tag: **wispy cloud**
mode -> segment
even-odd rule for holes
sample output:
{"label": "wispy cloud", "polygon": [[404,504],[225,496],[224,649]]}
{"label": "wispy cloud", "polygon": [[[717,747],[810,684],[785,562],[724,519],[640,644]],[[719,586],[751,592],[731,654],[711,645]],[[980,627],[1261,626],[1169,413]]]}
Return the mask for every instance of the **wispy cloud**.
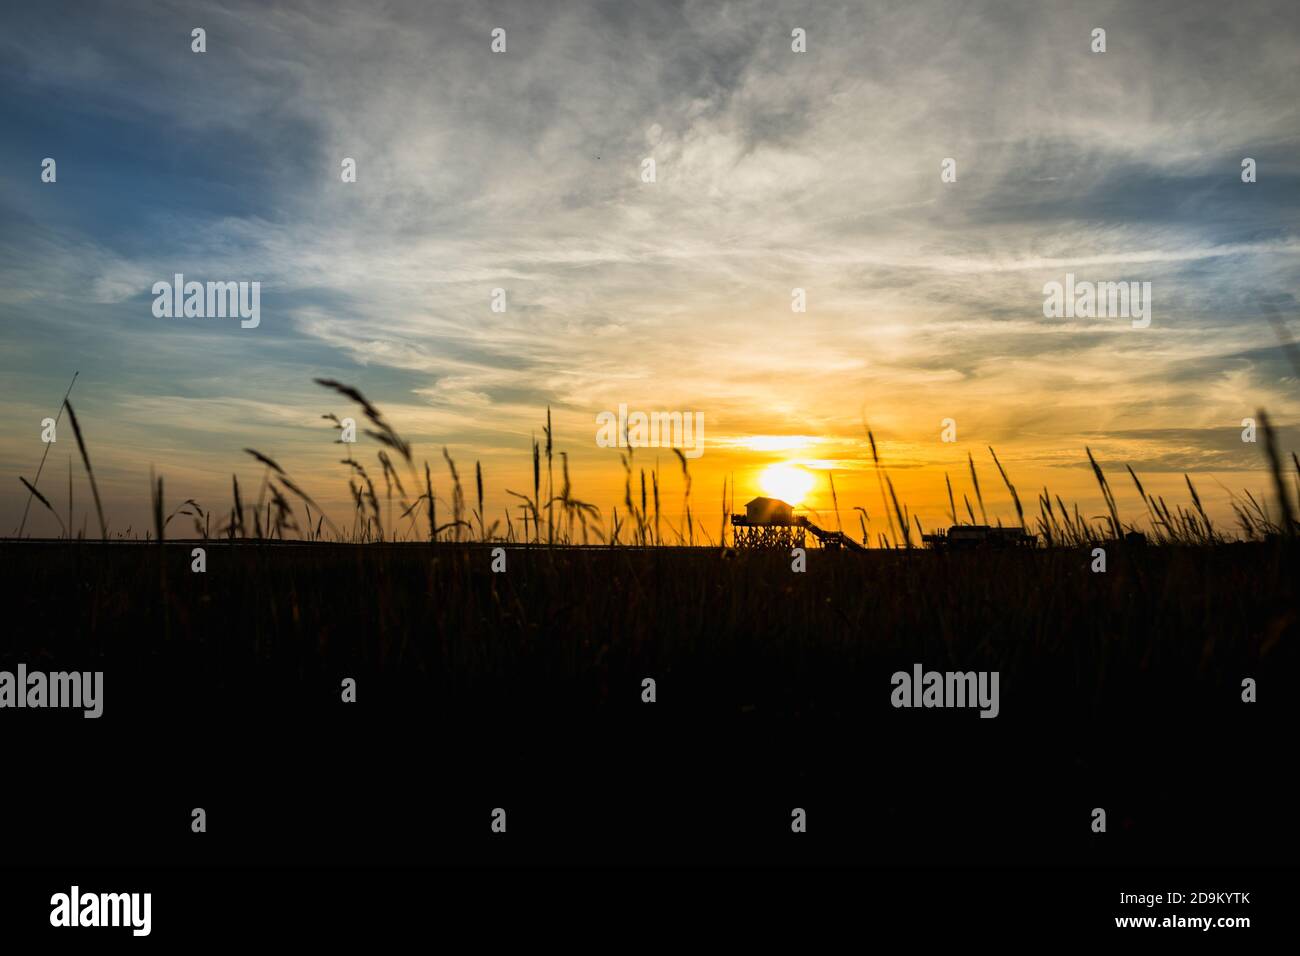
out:
{"label": "wispy cloud", "polygon": [[[866,418],[922,461],[943,417],[956,417],[963,442],[998,443],[1028,467],[1109,437],[1152,464],[1233,467],[1224,449],[1160,438],[1180,429],[1225,429],[1262,405],[1293,418],[1296,394],[1258,310],[1260,296],[1292,296],[1299,275],[1300,119],[1292,89],[1300,48],[1300,18],[1292,5],[997,3],[698,3],[391,4],[369,9],[287,3],[81,5],[69,16],[37,5],[14,12],[0,44],[7,142],[0,150],[0,288],[7,408],[53,394],[75,365],[109,421],[172,436],[165,448],[232,462],[242,444],[285,437],[323,407],[308,381],[323,372],[362,382],[425,439],[506,454],[552,405],[580,463],[597,461],[592,416],[618,404],[704,410],[728,468],[769,435],[809,434],[851,444]],[[256,332],[151,317],[149,285],[175,274],[263,282],[263,324]],[[1114,320],[1044,320],[1041,287],[1069,270],[1089,279],[1152,281],[1156,291],[1152,328],[1138,332]],[[30,446],[30,422],[8,416],[0,438],[8,456]],[[58,186],[38,182],[40,158],[58,156]],[[188,51],[192,26],[208,28],[208,53]],[[1259,183],[1239,182],[1242,157],[1259,161]],[[1088,52],[1090,30],[1108,29],[1108,52]],[[507,28],[508,53],[490,53],[489,31]],[[808,53],[790,52],[791,27],[808,30]],[[343,157],[357,160],[357,183],[340,182]],[[957,183],[940,182],[939,163],[956,159]],[[145,431],[107,457],[148,448]],[[791,312],[793,288],[805,289],[808,311]],[[644,158],[656,160],[656,183],[639,180]],[[507,311],[491,311],[494,288],[506,290]]]}

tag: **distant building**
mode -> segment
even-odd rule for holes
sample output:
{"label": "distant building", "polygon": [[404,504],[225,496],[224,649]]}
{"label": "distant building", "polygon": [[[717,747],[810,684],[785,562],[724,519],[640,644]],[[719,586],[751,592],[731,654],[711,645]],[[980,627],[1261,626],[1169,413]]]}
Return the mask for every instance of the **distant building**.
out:
{"label": "distant building", "polygon": [[746,517],[749,525],[791,525],[796,524],[792,506],[782,500],[765,497],[757,497],[746,504]]}
{"label": "distant building", "polygon": [[788,550],[793,547],[803,547],[805,543],[805,531],[810,530],[819,537],[823,533],[802,516],[796,518],[791,505],[779,499],[759,497],[747,502],[745,515],[736,514],[731,516],[734,544],[742,548],[775,548]]}
{"label": "distant building", "polygon": [[923,540],[933,549],[958,549],[1024,547],[1034,547],[1038,537],[1018,527],[1006,528],[983,525],[954,525],[945,532],[923,535]]}

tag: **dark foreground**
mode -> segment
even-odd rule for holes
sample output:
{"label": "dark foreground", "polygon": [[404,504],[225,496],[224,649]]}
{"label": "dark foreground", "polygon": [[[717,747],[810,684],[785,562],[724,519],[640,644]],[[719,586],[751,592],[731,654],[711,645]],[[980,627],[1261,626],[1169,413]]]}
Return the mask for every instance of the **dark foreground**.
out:
{"label": "dark foreground", "polygon": [[[1000,867],[1024,884],[1076,880],[1085,872],[1113,874],[1095,894],[1094,917],[1148,913],[1108,905],[1121,889],[1143,892],[1149,880],[1112,877],[1118,867],[1191,867],[1243,881],[1292,871],[1300,845],[1294,805],[1298,555],[1280,545],[1110,550],[1106,574],[1092,573],[1087,552],[809,553],[807,573],[792,573],[788,555],[707,550],[507,550],[507,571],[493,574],[487,547],[278,546],[208,543],[206,573],[191,572],[191,543],[166,545],[0,545],[0,597],[12,625],[0,640],[0,669],[104,671],[104,714],[4,708],[4,866],[168,865],[825,864],[875,868]],[[892,673],[924,669],[1000,672],[999,716],[981,720],[977,710],[892,708]],[[1258,702],[1242,703],[1242,679],[1257,681]],[[191,832],[191,810],[206,810],[207,833]],[[807,811],[807,833],[791,833],[793,809]],[[506,810],[507,833],[491,832],[493,809]],[[642,702],[642,679],[656,680],[657,702]],[[357,702],[341,701],[343,679],[356,680]],[[1093,808],[1106,810],[1106,833],[1092,832]]]}

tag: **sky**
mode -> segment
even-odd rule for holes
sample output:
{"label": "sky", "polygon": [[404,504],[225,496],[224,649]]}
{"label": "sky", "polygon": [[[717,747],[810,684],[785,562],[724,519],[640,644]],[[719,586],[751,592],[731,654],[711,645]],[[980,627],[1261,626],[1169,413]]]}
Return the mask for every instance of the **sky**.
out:
{"label": "sky", "polygon": [[[6,9],[0,56],[0,529],[17,530],[42,453],[41,427],[78,371],[73,398],[113,531],[146,526],[150,469],[164,477],[169,508],[189,497],[219,514],[229,509],[231,474],[255,489],[264,470],[243,448],[270,455],[340,519],[349,512],[348,471],[327,414],[361,416],[315,377],[360,388],[431,467],[440,503],[451,498],[444,446],[466,476],[482,463],[489,523],[532,487],[530,449],[551,410],[557,451],[567,451],[575,494],[609,512],[624,501],[621,450],[597,445],[597,416],[620,409],[703,413],[704,454],[690,461],[694,512],[716,538],[724,479],[737,505],[772,488],[764,470],[782,464],[810,476],[802,506],[831,522],[830,474],[846,526],[856,505],[886,530],[868,428],[902,498],[928,527],[948,523],[945,472],[962,500],[973,455],[992,518],[1014,515],[987,450],[992,447],[1028,503],[1044,485],[1091,515],[1103,511],[1084,448],[1106,467],[1128,519],[1143,511],[1122,470],[1129,463],[1151,489],[1184,503],[1190,473],[1216,521],[1229,521],[1229,493],[1270,494],[1261,442],[1242,442],[1243,419],[1267,409],[1287,451],[1300,449],[1296,376],[1266,309],[1300,339],[1295,293],[1300,272],[1300,10],[1294,3],[619,2],[38,4]],[[155,316],[153,286],[180,273],[188,280],[261,282],[260,321]],[[1149,326],[1116,316],[1046,317],[1044,285],[1077,281],[1151,283]],[[74,527],[94,529],[82,467],[64,419],[39,484],[65,518],[69,466],[74,478]],[[670,448],[636,448],[633,469],[660,467],[666,511],[680,511],[681,468]],[[373,472],[380,445],[364,436],[348,450]],[[37,507],[27,532],[58,534],[58,522]],[[1242,182],[1242,159],[1255,160],[1256,182]],[[43,159],[56,160],[56,181],[42,182]],[[206,30],[206,52],[193,52],[193,29]],[[343,182],[343,159],[356,160],[356,182]]]}

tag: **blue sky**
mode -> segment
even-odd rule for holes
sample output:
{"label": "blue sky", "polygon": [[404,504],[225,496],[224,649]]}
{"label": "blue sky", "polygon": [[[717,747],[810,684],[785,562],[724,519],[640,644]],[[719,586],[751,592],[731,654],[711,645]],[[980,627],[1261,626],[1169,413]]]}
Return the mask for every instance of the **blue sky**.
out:
{"label": "blue sky", "polygon": [[[797,457],[818,473],[834,467],[842,498],[876,493],[862,441],[867,420],[926,520],[939,515],[943,475],[992,444],[1020,482],[1088,495],[1083,446],[1176,486],[1185,470],[1233,488],[1263,489],[1259,449],[1239,442],[1241,419],[1266,406],[1295,448],[1296,379],[1259,304],[1273,301],[1295,331],[1300,207],[1300,12],[1290,3],[627,3],[37,4],[6,12],[0,47],[0,277],[0,525],[16,525],[40,452],[39,425],[79,369],[75,400],[116,526],[142,522],[151,464],[184,496],[218,506],[233,471],[257,480],[246,445],[277,456],[327,501],[341,501],[347,484],[322,413],[348,410],[310,380],[328,376],[359,386],[432,463],[445,445],[462,461],[483,460],[495,508],[526,483],[528,444],[551,406],[583,495],[605,506],[622,497],[618,456],[594,445],[596,414],[619,406],[703,411],[710,449],[699,463],[712,502],[722,475],[735,475],[744,498],[760,468],[783,455],[757,449],[754,435],[812,435]],[[1135,331],[1118,319],[1045,320],[1042,286],[1071,272],[1094,281],[1150,281],[1155,291],[1152,327]],[[154,318],[150,287],[179,271],[189,279],[261,281],[262,321],[256,330],[223,320]],[[71,442],[50,455],[63,489]],[[958,420],[958,443],[937,441],[944,417]],[[57,159],[58,183],[40,182],[40,161]],[[793,287],[807,289],[808,312],[790,313]],[[1089,51],[1091,29],[1107,29],[1107,52]],[[1240,161],[1257,160],[1258,183],[1241,183]],[[190,30],[207,29],[207,53],[191,52]],[[357,183],[340,181],[342,158],[357,159]],[[492,28],[507,29],[507,52],[490,52]],[[807,30],[807,53],[791,52],[791,28]],[[940,162],[956,158],[957,182],[940,182]],[[495,287],[507,289],[507,312],[488,308]],[[656,182],[639,179],[644,158],[655,158]]]}

